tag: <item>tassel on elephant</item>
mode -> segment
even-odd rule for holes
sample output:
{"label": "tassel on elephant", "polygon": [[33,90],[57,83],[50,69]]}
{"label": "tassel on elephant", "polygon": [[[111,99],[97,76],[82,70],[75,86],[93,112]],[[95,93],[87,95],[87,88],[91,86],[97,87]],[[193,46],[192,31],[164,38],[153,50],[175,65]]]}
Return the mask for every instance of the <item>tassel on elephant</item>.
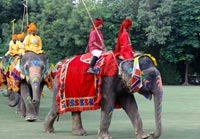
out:
{"label": "tassel on elephant", "polygon": [[[143,86],[140,88],[138,92],[143,95],[147,98],[151,99],[152,95],[154,97],[155,111],[156,131],[148,134],[143,131],[143,125],[134,95],[130,93],[129,89],[130,83],[132,76],[128,68],[133,68],[133,60],[129,60],[125,61],[121,64],[121,75],[119,75],[117,71],[114,76],[106,76],[102,77],[102,81],[101,90],[102,97],[100,105],[101,109],[101,116],[100,125],[98,133],[98,139],[111,139],[112,137],[109,132],[109,128],[111,123],[112,114],[116,100],[117,100],[126,113],[130,119],[132,124],[134,127],[135,139],[144,139],[150,137],[154,138],[158,138],[161,136],[162,128],[161,119],[162,105],[162,100],[163,94],[161,77],[160,73],[155,66],[152,61],[149,57],[141,57],[139,60],[139,65],[144,77],[142,81]],[[44,127],[45,131],[50,133],[54,131],[53,125],[55,120],[59,114],[56,100],[56,96],[58,92],[58,89],[56,77],[54,81],[53,88],[53,99],[52,106],[48,114],[45,119]],[[84,129],[82,124],[81,115],[81,111],[75,111],[71,113],[73,122],[72,127],[72,133],[76,135],[87,135],[87,133]],[[112,61],[119,64],[122,62],[118,60],[119,61]]]}

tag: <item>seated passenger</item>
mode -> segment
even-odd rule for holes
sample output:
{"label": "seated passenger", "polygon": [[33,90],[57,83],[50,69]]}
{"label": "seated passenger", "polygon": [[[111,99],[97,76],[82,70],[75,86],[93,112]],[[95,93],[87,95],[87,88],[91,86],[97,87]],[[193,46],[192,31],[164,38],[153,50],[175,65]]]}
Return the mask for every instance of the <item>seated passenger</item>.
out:
{"label": "seated passenger", "polygon": [[35,24],[33,23],[31,23],[31,24],[27,26],[27,30],[28,34],[25,38],[24,41],[25,47],[25,51],[32,51],[39,54],[39,53],[43,53],[42,48],[42,42],[40,36],[36,35],[36,32],[37,28]]}
{"label": "seated passenger", "polygon": [[125,19],[122,23],[120,27],[120,32],[119,30],[118,38],[115,50],[116,51],[114,52],[119,54],[119,58],[123,60],[130,59],[134,57],[133,53],[133,49],[131,43],[129,35],[130,30],[131,32],[132,24],[132,20],[128,18],[129,19]]}
{"label": "seated passenger", "polygon": [[10,55],[12,57],[16,55],[18,55],[18,51],[17,42],[17,35],[16,34],[12,34],[12,39],[9,44],[9,49],[7,53],[4,55],[6,56]]}
{"label": "seated passenger", "polygon": [[25,46],[23,42],[25,37],[25,33],[23,32],[21,32],[21,33],[17,35],[18,42],[17,40],[17,46],[19,50],[18,49],[18,54],[21,55],[23,54],[25,50]]}
{"label": "seated passenger", "polygon": [[104,44],[103,33],[102,35],[103,20],[100,18],[98,18],[94,20],[94,23],[95,27],[93,27],[90,33],[88,45],[89,51],[93,56],[92,61],[91,59],[90,68],[86,71],[89,73],[96,74],[96,72],[93,68],[96,63],[96,62],[102,53],[105,49],[106,48]]}

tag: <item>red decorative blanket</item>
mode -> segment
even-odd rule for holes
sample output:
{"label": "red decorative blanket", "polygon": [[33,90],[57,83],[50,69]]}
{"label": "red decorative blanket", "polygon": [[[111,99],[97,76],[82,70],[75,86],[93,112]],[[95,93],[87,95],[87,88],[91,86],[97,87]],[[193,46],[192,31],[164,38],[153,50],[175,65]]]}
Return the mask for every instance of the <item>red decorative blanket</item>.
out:
{"label": "red decorative blanket", "polygon": [[58,87],[59,91],[56,100],[57,98],[58,109],[61,114],[65,112],[78,111],[95,110],[100,108],[99,103],[101,99],[100,87],[102,83],[101,78],[102,80],[102,76],[113,76],[116,74],[117,70],[117,64],[115,58],[115,57],[112,52],[107,52],[102,55],[97,62],[95,66],[96,69],[98,69],[98,74],[96,75],[91,74],[87,73],[87,71],[89,67],[89,59],[91,59],[91,55],[87,54],[76,56],[70,59],[65,59],[61,64],[59,67],[57,74]]}

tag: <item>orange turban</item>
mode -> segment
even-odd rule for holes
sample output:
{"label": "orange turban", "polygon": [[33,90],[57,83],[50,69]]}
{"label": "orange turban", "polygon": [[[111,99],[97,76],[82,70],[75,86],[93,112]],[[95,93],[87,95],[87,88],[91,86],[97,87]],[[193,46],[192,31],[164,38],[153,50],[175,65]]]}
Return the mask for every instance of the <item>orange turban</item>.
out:
{"label": "orange turban", "polygon": [[95,26],[96,27],[97,27],[102,24],[103,24],[103,20],[100,18],[98,18],[93,21]]}
{"label": "orange turban", "polygon": [[32,31],[36,31],[37,29],[36,25],[34,23],[30,23],[26,28],[26,29],[28,33]]}
{"label": "orange turban", "polygon": [[21,33],[17,35],[17,39],[24,39],[25,38],[25,34],[26,33],[22,32]]}
{"label": "orange turban", "polygon": [[12,40],[16,40],[17,38],[17,34],[12,34]]}

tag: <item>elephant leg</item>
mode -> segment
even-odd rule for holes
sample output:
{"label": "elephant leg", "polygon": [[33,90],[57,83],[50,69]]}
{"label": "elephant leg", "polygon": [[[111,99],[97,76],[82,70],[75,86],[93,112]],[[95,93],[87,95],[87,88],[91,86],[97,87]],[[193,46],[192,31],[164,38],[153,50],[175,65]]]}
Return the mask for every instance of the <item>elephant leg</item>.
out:
{"label": "elephant leg", "polygon": [[8,106],[13,107],[14,107],[18,104],[20,99],[20,95],[16,92],[11,92],[9,96],[8,97]]}
{"label": "elephant leg", "polygon": [[25,117],[26,114],[24,113],[26,113],[25,104],[21,96],[20,99],[20,100],[18,104],[16,109],[16,113],[20,115],[21,117]]}
{"label": "elephant leg", "polygon": [[[40,105],[40,101],[38,102],[35,104],[34,103],[36,114],[36,115],[38,118],[39,120],[39,111]],[[40,87],[40,91],[38,92],[41,92],[40,99],[42,98],[43,89],[44,85],[41,83]],[[44,94],[43,93],[43,95],[44,95]]]}
{"label": "elephant leg", "polygon": [[145,139],[150,137],[150,135],[144,132],[143,129],[143,124],[141,119],[140,116],[137,105],[134,95],[130,94],[125,94],[127,95],[120,96],[119,99],[121,105],[123,109],[124,109],[131,121],[133,126],[134,126],[135,130],[135,138],[138,139]]}
{"label": "elephant leg", "polygon": [[84,129],[82,125],[81,114],[81,112],[72,112],[72,122],[73,120],[72,125],[72,134],[76,135],[85,136],[87,135],[87,133]]}
{"label": "elephant leg", "polygon": [[7,91],[3,90],[3,93],[2,93],[4,97],[9,97],[12,92],[8,90]]}
{"label": "elephant leg", "polygon": [[114,108],[114,104],[115,100],[116,97],[114,93],[113,88],[111,88],[113,82],[113,78],[109,77],[104,77],[103,80],[102,88],[102,92],[101,109],[101,116],[100,127],[98,133],[98,139],[111,139],[112,137],[110,133],[109,134],[109,129],[111,122],[113,112]]}
{"label": "elephant leg", "polygon": [[48,114],[45,119],[44,126],[44,128],[45,132],[50,133],[54,132],[54,128],[53,125],[57,117],[59,116],[57,103],[56,100],[56,96],[58,91],[57,86],[56,80],[55,78],[53,89],[53,93],[52,106]]}
{"label": "elephant leg", "polygon": [[32,104],[32,100],[29,87],[28,86],[26,83],[21,83],[21,95],[23,100],[25,104],[26,113],[25,116],[25,120],[28,121],[33,121],[37,120],[36,112],[35,111],[35,107],[33,103]]}
{"label": "elephant leg", "polygon": [[56,119],[59,115],[56,102],[55,101],[52,105],[52,107],[50,111],[46,117],[45,119],[44,126],[44,131],[48,133],[50,133],[54,132],[54,126],[53,125]]}

